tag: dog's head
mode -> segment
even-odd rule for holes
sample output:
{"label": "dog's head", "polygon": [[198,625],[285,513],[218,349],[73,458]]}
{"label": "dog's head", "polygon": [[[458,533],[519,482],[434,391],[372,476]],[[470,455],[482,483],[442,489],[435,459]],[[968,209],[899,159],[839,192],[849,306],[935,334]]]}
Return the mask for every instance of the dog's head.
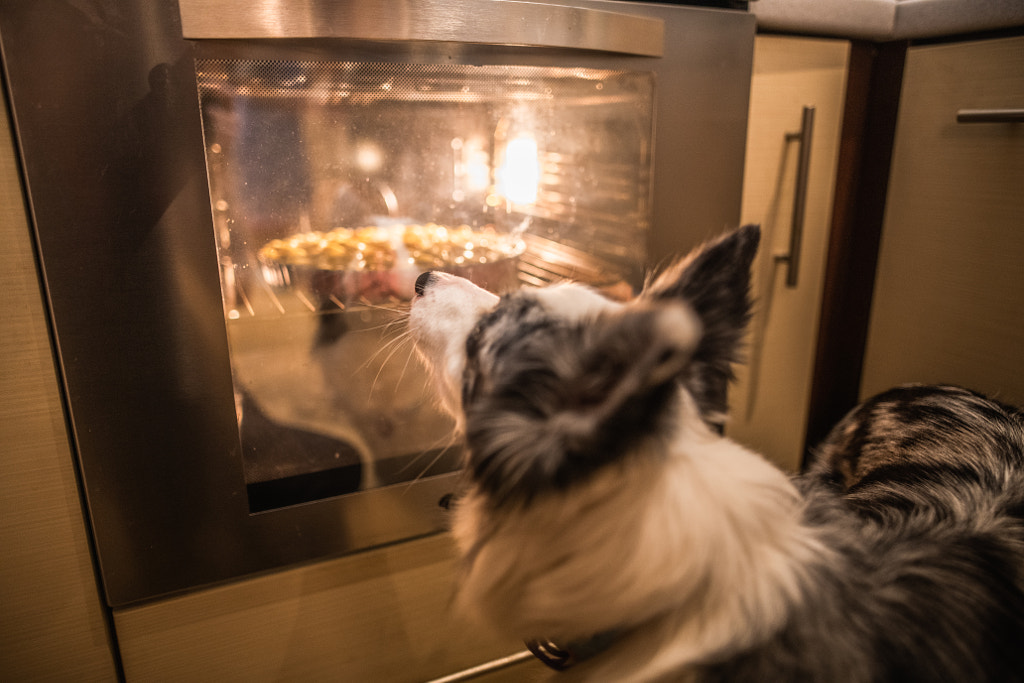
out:
{"label": "dog's head", "polygon": [[684,391],[689,392],[702,420],[714,427],[721,425],[726,408],[726,392],[749,313],[750,266],[759,244],[759,229],[749,225],[707,244],[666,270],[629,303],[612,302],[590,288],[572,283],[537,289],[525,288],[500,298],[460,278],[439,272],[421,275],[409,320],[415,344],[437,375],[443,400],[465,431],[470,476],[495,504],[526,502],[542,492],[567,488],[629,452],[642,451],[650,441],[671,437]]}

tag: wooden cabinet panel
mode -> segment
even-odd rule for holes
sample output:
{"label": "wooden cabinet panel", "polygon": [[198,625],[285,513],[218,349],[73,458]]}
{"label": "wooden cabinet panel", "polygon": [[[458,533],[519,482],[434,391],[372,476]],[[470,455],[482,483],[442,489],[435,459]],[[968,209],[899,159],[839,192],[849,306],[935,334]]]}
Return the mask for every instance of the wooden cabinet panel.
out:
{"label": "wooden cabinet panel", "polygon": [[1013,403],[1024,404],[1024,266],[1024,123],[956,123],[959,109],[1024,108],[1024,37],[912,48],[908,51],[862,385],[862,396],[905,382],[952,382],[986,392]]}
{"label": "wooden cabinet panel", "polygon": [[522,643],[497,640],[455,616],[450,605],[458,572],[454,549],[448,535],[440,535],[245,580],[154,603],[115,611],[115,622],[127,681],[289,681],[308,680],[415,682],[448,675],[524,649]]}
{"label": "wooden cabinet panel", "polygon": [[[757,36],[750,108],[742,211],[743,221],[762,224],[762,247],[755,268],[755,312],[751,327],[747,364],[738,370],[739,381],[731,392],[731,414],[727,433],[788,469],[797,470],[801,463],[823,283],[850,46],[847,41],[765,36]],[[786,282],[786,266],[774,258],[789,249],[799,143],[789,135],[800,131],[803,106],[815,107],[814,133],[812,137],[802,245],[797,285],[791,288]]]}

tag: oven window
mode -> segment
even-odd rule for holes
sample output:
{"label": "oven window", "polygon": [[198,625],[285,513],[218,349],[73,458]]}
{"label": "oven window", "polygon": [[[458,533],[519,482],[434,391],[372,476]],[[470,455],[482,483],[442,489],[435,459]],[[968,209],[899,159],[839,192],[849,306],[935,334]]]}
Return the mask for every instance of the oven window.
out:
{"label": "oven window", "polygon": [[426,372],[405,334],[404,316],[419,272],[441,269],[463,275],[496,292],[566,279],[584,280],[617,296],[627,296],[642,278],[650,208],[654,81],[651,73],[573,68],[302,61],[198,60],[197,71],[209,181],[249,502],[254,512],[445,473],[458,468],[462,453],[450,419],[437,409]]}

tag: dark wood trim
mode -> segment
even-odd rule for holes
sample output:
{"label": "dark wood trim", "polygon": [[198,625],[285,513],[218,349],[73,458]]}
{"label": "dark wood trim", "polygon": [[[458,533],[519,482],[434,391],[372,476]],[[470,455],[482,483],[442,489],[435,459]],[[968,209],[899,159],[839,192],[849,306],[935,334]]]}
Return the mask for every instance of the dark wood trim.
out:
{"label": "dark wood trim", "polygon": [[855,41],[852,45],[825,278],[805,443],[805,464],[812,448],[818,444],[836,422],[857,403],[885,205],[907,42],[879,44]]}

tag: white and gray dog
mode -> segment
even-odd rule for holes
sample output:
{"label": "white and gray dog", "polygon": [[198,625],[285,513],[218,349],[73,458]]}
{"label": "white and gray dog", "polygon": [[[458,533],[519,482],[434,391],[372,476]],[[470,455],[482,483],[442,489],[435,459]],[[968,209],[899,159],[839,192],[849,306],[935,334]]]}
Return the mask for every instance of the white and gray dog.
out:
{"label": "white and gray dog", "polygon": [[882,395],[851,412],[826,440],[808,474],[794,481],[757,454],[719,434],[726,412],[726,392],[749,313],[750,266],[760,241],[757,227],[745,227],[711,242],[654,279],[632,303],[616,303],[577,283],[521,290],[500,298],[454,276],[434,272],[421,275],[409,320],[413,338],[437,376],[443,400],[456,417],[467,443],[467,489],[455,505],[453,531],[465,562],[456,605],[494,629],[528,641],[548,660],[571,666],[566,677],[602,681],[1007,681],[1024,679],[1024,425],[1021,412],[954,387],[904,387]]}

